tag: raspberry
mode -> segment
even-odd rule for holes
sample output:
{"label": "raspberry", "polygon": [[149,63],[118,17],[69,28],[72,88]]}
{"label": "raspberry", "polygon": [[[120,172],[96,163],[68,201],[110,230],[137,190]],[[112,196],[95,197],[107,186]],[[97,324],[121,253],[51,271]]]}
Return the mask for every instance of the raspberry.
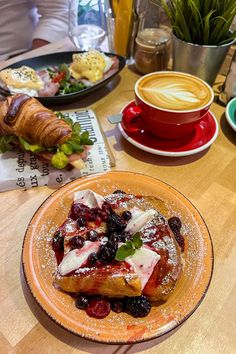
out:
{"label": "raspberry", "polygon": [[98,299],[94,298],[90,300],[88,305],[86,308],[86,312],[90,317],[94,317],[95,318],[100,319],[104,318],[109,315],[111,308],[110,302],[107,302],[109,301],[102,299]]}
{"label": "raspberry", "polygon": [[132,316],[137,318],[138,317],[143,317],[147,316],[151,309],[151,304],[147,297],[142,295],[143,296],[136,297],[132,297],[127,299],[126,308],[127,312]]}
{"label": "raspberry", "polygon": [[178,234],[180,231],[182,224],[180,218],[176,217],[171,217],[168,221],[169,226],[174,234]]}

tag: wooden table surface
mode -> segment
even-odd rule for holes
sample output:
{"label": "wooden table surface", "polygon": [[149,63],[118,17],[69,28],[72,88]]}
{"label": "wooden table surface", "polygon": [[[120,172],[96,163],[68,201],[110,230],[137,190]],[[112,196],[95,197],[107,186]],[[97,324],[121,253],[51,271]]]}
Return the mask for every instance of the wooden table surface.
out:
{"label": "wooden table surface", "polygon": [[[134,97],[133,86],[139,75],[126,67],[120,75],[104,88],[77,103],[66,105],[63,109],[91,107],[97,114],[116,160],[116,165],[113,169],[139,172],[156,177],[173,186],[185,195],[198,209],[208,225],[214,245],[215,263],[213,278],[207,294],[203,302],[193,315],[177,330],[165,337],[134,345],[104,345],[85,340],[67,332],[52,322],[36,304],[26,287],[21,268],[21,248],[25,230],[33,214],[52,190],[46,187],[41,187],[26,191],[12,191],[1,193],[0,254],[0,353],[33,353],[37,354],[56,353],[93,353],[97,354],[147,353],[151,354],[162,353],[236,353],[236,186],[236,134],[229,126],[225,118],[225,108],[215,103],[210,108],[217,118],[219,125],[219,136],[213,145],[206,151],[189,157],[172,158],[155,156],[137,149],[122,138],[116,126],[111,125],[107,120],[107,116],[118,113],[123,106]],[[50,52],[74,49],[68,40],[64,40],[59,43],[49,45],[13,59],[7,63],[0,63],[0,67],[23,58]],[[217,83],[221,83],[223,78],[218,76]]]}

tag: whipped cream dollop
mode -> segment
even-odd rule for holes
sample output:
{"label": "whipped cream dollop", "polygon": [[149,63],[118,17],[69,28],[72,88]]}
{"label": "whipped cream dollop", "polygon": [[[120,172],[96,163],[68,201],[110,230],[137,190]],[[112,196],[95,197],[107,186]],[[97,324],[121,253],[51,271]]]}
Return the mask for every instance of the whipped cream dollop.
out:
{"label": "whipped cream dollop", "polygon": [[132,215],[131,219],[129,221],[126,226],[125,231],[130,232],[132,235],[140,230],[149,222],[155,217],[156,213],[157,212],[153,209],[149,209],[145,211],[143,211],[138,208],[135,207],[130,210]]}
{"label": "whipped cream dollop", "polygon": [[143,290],[153,272],[154,269],[156,265],[160,259],[160,255],[155,252],[149,248],[150,247],[144,245],[139,249],[135,251],[134,255],[125,258],[125,262],[126,262],[132,267],[134,271],[137,275],[140,280],[141,284],[141,289]]}
{"label": "whipped cream dollop", "polygon": [[59,273],[63,276],[68,274],[73,271],[79,268],[87,261],[90,254],[98,252],[99,247],[101,243],[98,241],[93,242],[89,241],[85,241],[83,247],[79,249],[74,249],[67,253],[64,257],[58,268]]}
{"label": "whipped cream dollop", "polygon": [[97,207],[101,208],[105,200],[102,196],[96,193],[91,190],[87,189],[88,190],[84,190],[76,192],[75,191],[74,198],[74,202],[83,204],[89,207],[90,208],[97,208]]}

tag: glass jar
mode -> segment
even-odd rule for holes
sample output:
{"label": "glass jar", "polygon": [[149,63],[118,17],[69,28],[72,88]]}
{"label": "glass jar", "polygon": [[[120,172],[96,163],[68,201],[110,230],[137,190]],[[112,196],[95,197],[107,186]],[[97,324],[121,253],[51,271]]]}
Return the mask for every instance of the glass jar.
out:
{"label": "glass jar", "polygon": [[156,71],[166,70],[167,68],[170,55],[170,48],[171,38],[170,34],[166,31],[160,28],[146,28],[139,32],[135,40],[136,43],[135,48],[135,53],[134,57],[137,70],[142,73],[145,74]]}

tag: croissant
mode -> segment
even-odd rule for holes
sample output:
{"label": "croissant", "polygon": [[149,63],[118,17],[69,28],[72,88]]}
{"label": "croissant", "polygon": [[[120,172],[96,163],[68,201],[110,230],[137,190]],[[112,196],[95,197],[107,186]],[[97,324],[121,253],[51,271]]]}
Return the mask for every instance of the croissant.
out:
{"label": "croissant", "polygon": [[31,144],[36,144],[47,148],[63,143],[71,138],[72,130],[70,126],[65,122],[57,117],[55,113],[46,108],[36,99],[24,94],[19,94],[12,96],[8,96],[4,101],[0,102],[0,135],[13,134],[24,139]]}

